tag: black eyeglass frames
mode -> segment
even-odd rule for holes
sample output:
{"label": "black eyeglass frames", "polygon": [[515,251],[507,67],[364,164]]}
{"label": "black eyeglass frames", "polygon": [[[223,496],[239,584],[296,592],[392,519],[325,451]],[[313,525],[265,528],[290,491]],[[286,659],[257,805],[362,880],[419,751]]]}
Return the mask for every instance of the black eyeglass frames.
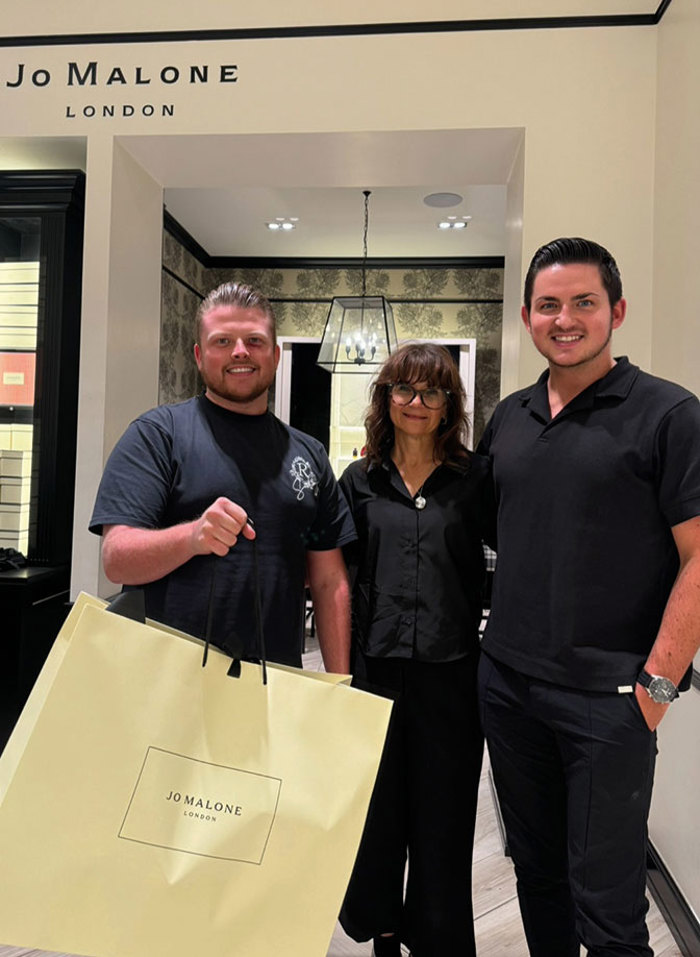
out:
{"label": "black eyeglass frames", "polygon": [[433,410],[440,409],[446,404],[450,391],[437,387],[430,387],[419,390],[406,383],[394,383],[389,385],[389,392],[393,401],[397,404],[404,406],[410,404],[417,394],[419,396],[422,403],[426,408]]}

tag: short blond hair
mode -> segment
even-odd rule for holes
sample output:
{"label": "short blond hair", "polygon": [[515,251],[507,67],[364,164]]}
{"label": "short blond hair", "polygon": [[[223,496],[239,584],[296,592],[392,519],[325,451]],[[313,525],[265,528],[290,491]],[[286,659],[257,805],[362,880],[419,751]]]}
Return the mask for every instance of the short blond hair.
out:
{"label": "short blond hair", "polygon": [[273,308],[268,299],[258,290],[248,284],[233,282],[226,282],[209,292],[200,304],[196,315],[195,328],[196,342],[200,343],[202,320],[206,314],[216,308],[223,306],[233,306],[245,309],[256,309],[266,316],[269,321],[273,344],[276,345],[276,320]]}

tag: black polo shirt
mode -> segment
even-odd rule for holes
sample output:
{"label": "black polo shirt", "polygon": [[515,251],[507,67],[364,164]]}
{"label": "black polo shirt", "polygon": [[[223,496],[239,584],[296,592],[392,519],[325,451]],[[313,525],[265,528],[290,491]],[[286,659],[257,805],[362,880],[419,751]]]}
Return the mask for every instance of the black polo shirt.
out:
{"label": "black polo shirt", "polygon": [[455,660],[477,650],[485,572],[482,535],[493,509],[487,459],[471,454],[466,470],[442,464],[431,474],[421,489],[426,508],[417,509],[393,462],[367,467],[362,459],[349,465],[339,482],[351,508],[358,537],[357,542],[343,548],[353,581],[353,637],[365,654],[374,657],[388,656],[438,662]]}
{"label": "black polo shirt", "polygon": [[498,504],[498,555],[490,616],[482,648],[494,658],[523,673],[566,686],[610,692],[633,683],[655,639],[679,562],[670,527],[700,514],[700,406],[696,397],[682,387],[647,374],[621,357],[611,371],[574,399],[552,420],[547,395],[547,372],[531,387],[511,395],[499,404],[486,429],[479,449],[492,459]]}

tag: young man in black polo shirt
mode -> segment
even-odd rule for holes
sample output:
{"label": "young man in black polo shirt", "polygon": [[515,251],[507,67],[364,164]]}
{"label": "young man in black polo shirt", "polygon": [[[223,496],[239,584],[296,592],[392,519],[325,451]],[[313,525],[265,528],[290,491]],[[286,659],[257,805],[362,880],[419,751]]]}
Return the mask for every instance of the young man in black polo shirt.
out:
{"label": "young man in black polo shirt", "polygon": [[549,367],[536,383],[499,403],[479,447],[492,460],[498,499],[498,557],[490,619],[483,642],[479,684],[482,718],[517,879],[521,913],[532,957],[578,957],[581,942],[592,956],[652,955],[645,921],[646,831],[656,752],[656,726],[685,682],[700,641],[700,404],[691,393],[612,356],[610,335],[624,322],[626,307],[617,265],[606,249],[583,239],[559,239],[542,247],[533,257],[526,279],[522,319]]}

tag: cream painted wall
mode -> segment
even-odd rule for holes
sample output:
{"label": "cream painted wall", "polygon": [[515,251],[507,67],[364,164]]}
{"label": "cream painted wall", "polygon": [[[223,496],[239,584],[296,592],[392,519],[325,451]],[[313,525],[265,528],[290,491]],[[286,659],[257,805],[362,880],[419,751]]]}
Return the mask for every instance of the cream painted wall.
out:
{"label": "cream painted wall", "polygon": [[[587,234],[607,244],[620,259],[632,315],[620,332],[618,348],[648,367],[651,353],[651,304],[656,38],[655,28],[632,28],[299,39],[118,46],[7,48],[0,49],[0,102],[6,135],[85,135],[88,139],[88,187],[99,216],[88,214],[86,237],[86,284],[84,310],[87,322],[109,325],[118,320],[111,304],[119,291],[107,285],[109,276],[124,289],[140,289],[145,275],[158,276],[160,247],[143,239],[156,236],[157,204],[135,205],[124,180],[107,180],[109,138],[134,134],[168,134],[400,130],[482,129],[498,127],[523,128],[522,185],[511,186],[511,209],[522,207],[522,233],[511,231],[509,239],[509,297],[506,322],[508,364],[504,371],[504,386],[524,385],[538,375],[543,363],[527,341],[518,359],[516,273],[539,244],[561,234]],[[175,65],[185,74],[192,63],[225,64],[237,63],[238,83],[165,84],[158,79],[163,65]],[[123,222],[128,209],[138,214],[138,230],[132,227],[133,251],[119,247],[105,230],[112,215]],[[89,501],[95,493],[96,475],[88,457],[78,457],[78,497]],[[75,61],[82,71],[92,59],[98,64],[96,86],[68,85],[68,62]],[[122,419],[142,391],[121,389],[115,421]],[[174,103],[173,117],[140,116],[143,104]],[[101,377],[85,366],[82,401],[93,399]],[[107,85],[106,79],[113,66],[118,64],[128,82]],[[134,81],[138,66],[153,82],[138,87]],[[16,88],[6,86],[18,77],[19,63],[24,63],[24,83]],[[106,448],[114,437],[105,418],[102,442]],[[359,171],[372,159],[357,155],[352,161]],[[115,108],[114,118],[99,118],[103,105]],[[123,105],[135,106],[134,116],[119,116]],[[97,118],[81,116],[86,104],[98,112]],[[51,79],[39,88],[27,78]],[[74,587],[90,584],[81,574]],[[116,384],[103,378],[108,392]],[[100,150],[105,162],[94,160]]]}
{"label": "cream painted wall", "polygon": [[698,795],[700,791],[700,692],[692,688],[674,704],[660,727],[658,734],[659,750],[649,827],[652,842],[696,917],[700,921],[700,823],[698,819]]}
{"label": "cream painted wall", "polygon": [[654,291],[653,302],[655,322],[652,344],[653,371],[660,375],[672,378],[700,394],[700,321],[698,314],[700,295],[700,113],[700,5],[694,0],[674,0],[659,30],[658,102],[656,154],[654,253]]}
{"label": "cream painted wall", "polygon": [[[654,249],[654,319],[652,343],[652,371],[700,393],[700,321],[697,314],[700,297],[700,237],[698,230],[700,214],[700,8],[695,0],[674,0],[659,30],[659,42]],[[700,920],[700,821],[698,817],[698,795],[700,791],[700,691],[692,689],[675,704],[660,727],[658,770],[650,820],[650,832],[654,844]],[[696,659],[696,667],[700,668],[700,654]]]}
{"label": "cream painted wall", "polygon": [[100,572],[99,540],[87,531],[95,494],[105,460],[125,426],[142,411],[157,404],[160,319],[160,265],[162,234],[162,190],[111,137],[91,137],[88,152],[81,346],[81,361],[72,589],[74,598],[79,590],[106,595],[115,591]]}
{"label": "cream painted wall", "polygon": [[[675,0],[658,30],[651,27],[331,38],[0,49],[0,108],[5,136],[87,136],[88,178],[75,549],[72,589],[98,590],[97,542],[84,531],[105,455],[128,419],[155,402],[162,187],[114,142],[113,136],[225,133],[523,128],[525,141],[509,186],[509,223],[503,385],[509,390],[532,380],[544,365],[517,326],[521,274],[536,246],[559,235],[587,235],[610,247],[621,266],[630,312],[615,345],[638,363],[698,387],[698,331],[690,305],[698,302],[698,188],[695,173],[698,150],[698,17],[696,0]],[[697,692],[662,727],[662,757],[652,828],[661,851],[697,906],[699,867],[680,846],[698,827],[690,805],[673,801],[680,770],[692,796],[698,793],[697,739],[694,752],[673,732],[684,713],[698,721]],[[185,73],[191,63],[237,64],[236,84],[165,84],[157,78],[163,65],[176,65]],[[67,61],[100,62],[99,82],[93,87],[67,86]],[[27,5],[12,8],[12,33],[33,33],[35,10]],[[22,62],[27,76],[52,77],[48,84],[10,87]],[[240,23],[255,22],[260,6],[243,2],[235,10]],[[68,30],[81,5],[74,1],[61,7],[62,29]],[[106,75],[113,64],[121,67],[129,82],[107,86]],[[148,86],[137,86],[133,79],[138,65],[154,77]],[[158,2],[147,11],[159,24],[137,21],[142,28],[162,27]],[[161,105],[173,103],[173,117],[159,117]],[[114,118],[99,118],[104,105],[116,108]],[[141,115],[145,103],[155,104],[155,117]],[[134,116],[120,116],[123,105],[135,105]],[[313,4],[298,2],[301,21]],[[657,37],[660,44],[657,129]],[[97,117],[82,116],[85,105],[95,108]],[[72,30],[80,33],[86,21],[76,18]],[[668,829],[677,816],[686,826]],[[353,157],[359,171],[367,158]],[[657,319],[652,327],[652,291]]]}
{"label": "cream painted wall", "polygon": [[[88,140],[88,208],[85,243],[84,334],[78,467],[74,588],[94,586],[97,554],[82,530],[87,506],[94,496],[101,460],[132,412],[152,404],[155,386],[155,293],[160,271],[160,186],[111,140],[135,134],[255,133],[522,128],[525,140],[521,181],[511,183],[510,211],[522,209],[522,233],[509,232],[509,277],[505,385],[522,386],[537,376],[543,364],[528,342],[518,354],[516,274],[539,244],[561,234],[589,235],[608,245],[619,258],[632,313],[619,335],[618,348],[648,367],[651,355],[651,298],[657,31],[651,27],[363,37],[307,38],[270,40],[0,49],[0,107],[6,136],[86,136]],[[159,78],[162,67],[177,67],[185,79],[191,64],[210,63],[213,78],[209,84],[165,83]],[[83,72],[92,59],[97,63],[95,85],[69,85],[68,62],[75,61]],[[219,64],[237,64],[237,83],[216,82]],[[118,65],[127,83],[106,83],[113,66]],[[357,171],[371,166],[370,157],[352,157]],[[173,103],[173,116],[159,117],[160,105]],[[143,116],[143,104],[154,104],[155,116]],[[136,85],[138,67],[151,83]],[[115,117],[100,117],[103,106],[115,109]],[[24,64],[24,82],[15,88],[20,66]],[[123,106],[134,107],[133,115],[121,116]],[[145,335],[141,351],[133,347]],[[96,434],[88,433],[88,417]]]}
{"label": "cream painted wall", "polygon": [[520,307],[522,300],[523,251],[522,244],[523,222],[525,137],[524,135],[513,164],[508,182],[506,208],[506,247],[505,252],[503,317],[502,326],[501,377],[501,395],[504,396],[516,390],[520,383],[519,360],[523,335],[523,328],[520,318]]}
{"label": "cream painted wall", "polygon": [[[620,260],[632,314],[619,335],[619,349],[648,367],[651,355],[651,304],[656,38],[654,27],[548,30],[372,37],[315,38],[71,48],[53,47],[0,51],[0,101],[7,133],[54,135],[218,133],[452,129],[514,127],[525,129],[522,248],[525,262],[539,244],[561,234],[588,234],[609,246]],[[164,84],[157,79],[162,65],[177,65],[185,74],[190,63],[237,64],[237,84]],[[67,86],[67,62],[73,58],[83,67],[93,59],[101,65],[96,87]],[[51,82],[43,88],[6,88],[4,80],[17,76],[18,62],[25,63],[25,77],[42,68],[51,74]],[[135,116],[106,119],[80,117],[84,106],[120,108],[135,104]],[[522,353],[517,379],[523,385],[538,373],[542,363],[529,345]],[[172,102],[176,111],[170,119],[138,115],[144,102],[159,107]],[[106,86],[107,73],[117,63],[129,83]],[[136,86],[133,79],[138,65],[153,79],[149,86]]]}
{"label": "cream painted wall", "polygon": [[434,0],[427,9],[424,0],[337,0],[330,4],[325,0],[266,0],[265,4],[242,2],[233,5],[225,0],[202,0],[197,4],[145,4],[140,0],[126,0],[114,5],[97,4],[92,0],[63,0],[59,6],[54,0],[32,0],[33,23],[28,24],[26,12],[20,6],[9,5],[3,12],[3,32],[5,36],[35,34],[39,28],[43,34],[62,34],[125,31],[193,30],[328,24],[417,22],[494,17],[540,17],[590,15],[630,14],[642,12],[653,13],[658,0],[574,0],[527,0],[526,10],[522,0]]}

